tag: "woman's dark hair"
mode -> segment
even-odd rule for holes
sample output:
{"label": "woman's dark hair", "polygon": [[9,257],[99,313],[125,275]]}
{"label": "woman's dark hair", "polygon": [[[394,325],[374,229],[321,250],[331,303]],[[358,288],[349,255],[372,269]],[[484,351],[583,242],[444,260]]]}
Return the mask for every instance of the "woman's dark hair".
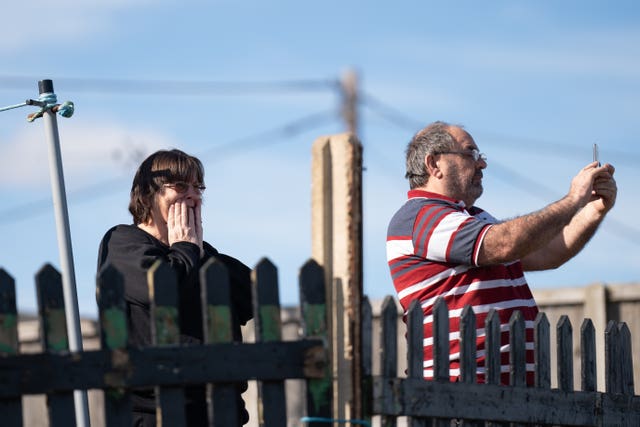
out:
{"label": "woman's dark hair", "polygon": [[139,167],[134,177],[130,195],[129,211],[131,212],[135,225],[145,223],[150,219],[154,196],[163,188],[163,184],[178,182],[204,184],[204,169],[200,160],[177,149],[161,150],[154,153],[145,159]]}

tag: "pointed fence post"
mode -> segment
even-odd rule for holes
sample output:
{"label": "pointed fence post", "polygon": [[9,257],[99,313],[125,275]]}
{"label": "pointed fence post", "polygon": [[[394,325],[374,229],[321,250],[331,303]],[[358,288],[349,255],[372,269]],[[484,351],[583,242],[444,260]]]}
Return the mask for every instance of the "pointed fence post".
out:
{"label": "pointed fence post", "polygon": [[[19,354],[19,344],[17,328],[18,320],[16,305],[15,281],[4,269],[0,268],[0,357]],[[2,414],[2,425],[8,427],[21,427],[23,423],[22,412],[22,399],[18,397],[16,398],[6,399],[0,400],[0,414]]]}
{"label": "pointed fence post", "polygon": [[562,315],[559,320],[556,328],[557,332],[558,376],[558,386],[561,391],[574,391],[573,370],[573,351],[572,326],[568,316]]}
{"label": "pointed fence post", "polygon": [[[332,386],[331,365],[328,361],[329,344],[329,336],[326,299],[324,270],[315,260],[308,260],[301,269],[299,276],[299,288],[302,322],[302,330],[305,338],[319,338],[323,340],[326,346],[324,350],[326,363],[323,378],[311,378],[306,381],[306,400],[307,416],[312,419],[332,419]],[[326,423],[308,422],[307,427],[324,427]]]}
{"label": "pointed fence post", "polygon": [[[448,307],[443,297],[439,296],[433,307],[433,359],[434,363],[433,372],[433,380],[441,382],[450,382],[451,375],[450,372],[450,328]],[[438,418],[434,418],[430,420],[424,419],[424,424],[420,424],[421,426],[446,427],[450,426],[450,420]]]}
{"label": "pointed fence post", "polygon": [[[167,263],[157,260],[147,272],[147,276],[151,305],[150,312],[152,345],[157,346],[166,346],[179,345],[180,332],[179,327],[178,302],[178,290],[176,274]],[[157,425],[167,427],[180,427],[186,425],[184,391],[180,386],[174,387],[167,386],[165,387],[155,387]]]}
{"label": "pointed fence post", "polygon": [[500,353],[501,343],[500,319],[498,313],[495,309],[491,309],[485,319],[485,357],[486,383],[491,384],[501,384],[501,351]]}
{"label": "pointed fence post", "polygon": [[[42,347],[45,352],[64,352],[69,350],[62,281],[60,273],[49,264],[45,264],[36,275],[36,289],[39,311]],[[47,395],[47,402],[50,427],[76,426],[74,399],[73,393],[51,393]],[[66,375],[57,372],[52,375]]]}
{"label": "pointed fence post", "polygon": [[539,312],[534,321],[534,352],[535,374],[534,385],[539,388],[549,389],[551,387],[550,340],[550,325],[545,313]]}
{"label": "pointed fence post", "polygon": [[[392,296],[387,295],[384,300],[381,309],[380,347],[379,352],[381,375],[384,380],[391,380],[397,378],[398,364],[398,345],[397,341],[398,331],[398,312],[395,300]],[[393,415],[382,415],[380,423],[381,427],[396,427],[397,423],[397,417]],[[408,336],[408,350],[411,351],[413,339],[417,332]],[[398,402],[399,399],[394,402],[396,407],[401,407],[402,404]],[[410,331],[411,330],[409,321],[406,321]],[[413,316],[422,318],[421,313],[419,317],[417,313]],[[416,355],[411,357],[418,357],[417,353]],[[417,306],[421,312],[421,308]],[[422,353],[422,360],[424,358]]]}
{"label": "pointed fence post", "polygon": [[373,372],[372,350],[373,348],[372,336],[373,328],[373,316],[371,304],[368,297],[363,296],[361,312],[361,326],[362,330],[361,337],[361,361],[362,383],[362,390],[361,394],[362,400],[362,420],[371,425],[372,410],[373,386],[372,378]]}
{"label": "pointed fence post", "polygon": [[463,310],[460,321],[460,343],[461,375],[461,382],[466,383],[477,383],[476,334],[476,318],[471,305],[466,305]]}
{"label": "pointed fence post", "polygon": [[511,367],[510,378],[510,385],[520,387],[526,387],[526,364],[525,341],[525,328],[524,319],[520,311],[515,311],[512,315],[509,321],[509,327],[510,333],[509,337],[510,353],[510,363]]}
{"label": "pointed fence post", "polygon": [[[408,347],[407,362],[407,374],[408,378],[420,379],[424,379],[424,345],[423,340],[424,334],[423,313],[422,308],[418,300],[413,300],[411,303],[407,312],[407,343]],[[421,417],[411,417],[409,421],[410,427],[425,427],[430,426],[431,420]],[[434,371],[434,380],[435,378],[435,369]]]}
{"label": "pointed fence post", "polygon": [[630,330],[625,322],[620,322],[618,325],[619,336],[621,373],[622,385],[622,393],[626,395],[633,396],[634,392],[633,363],[633,356]]}
{"label": "pointed fence post", "polygon": [[124,297],[124,278],[112,265],[107,264],[99,272],[97,276],[97,298],[99,313],[101,348],[111,350],[111,362],[113,371],[107,379],[113,386],[104,391],[105,427],[114,427],[132,424],[132,408],[130,391],[122,387],[131,366],[127,350],[128,340],[128,327],[126,315],[126,305]]}
{"label": "pointed fence post", "polygon": [[[256,342],[272,342],[281,340],[281,319],[278,286],[277,268],[268,259],[264,258],[260,261],[252,272],[253,299]],[[260,426],[277,427],[286,425],[286,407],[284,381],[263,381],[258,384]]]}
{"label": "pointed fence post", "polygon": [[622,383],[620,363],[619,334],[616,321],[610,320],[605,330],[605,375],[606,393],[622,393]]}
{"label": "pointed fence post", "polygon": [[580,338],[581,336],[581,391],[597,391],[597,371],[596,348],[596,344],[595,329],[593,323],[590,319],[584,319],[581,329]]}
{"label": "pointed fence post", "polygon": [[[214,258],[210,258],[201,269],[200,275],[203,320],[204,344],[228,343],[233,342],[233,322],[231,310],[231,295],[228,270],[224,264]],[[207,392],[208,414],[209,420],[215,425],[234,427],[241,425],[238,417],[239,411],[236,385],[232,383],[221,383],[217,384],[207,384]]]}

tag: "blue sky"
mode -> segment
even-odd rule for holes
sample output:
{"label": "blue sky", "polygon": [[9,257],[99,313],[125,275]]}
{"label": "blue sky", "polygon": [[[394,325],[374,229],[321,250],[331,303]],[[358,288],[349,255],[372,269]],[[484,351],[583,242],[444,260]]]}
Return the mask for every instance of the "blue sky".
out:
{"label": "blue sky", "polygon": [[[564,195],[574,174],[591,160],[591,144],[598,142],[602,159],[615,165],[619,190],[618,203],[593,240],[576,258],[558,270],[527,275],[532,289],[583,286],[596,282],[625,283],[640,281],[640,227],[636,222],[640,152],[636,143],[640,94],[640,7],[634,2],[551,1],[439,2],[268,2],[119,0],[86,2],[60,0],[56,2],[31,1],[4,5],[0,23],[4,33],[0,41],[0,107],[37,97],[37,80],[51,78],[60,101],[74,100],[77,113],[70,119],[59,118],[80,313],[95,316],[94,284],[97,247],[104,232],[114,224],[131,222],[127,209],[128,191],[135,168],[143,157],[159,148],[176,147],[199,156],[206,166],[205,238],[220,250],[236,256],[252,267],[265,255],[279,267],[281,303],[296,304],[298,269],[311,254],[310,217],[311,145],[318,136],[343,132],[339,94],[332,85],[348,68],[358,71],[362,101],[359,107],[360,134],[364,147],[364,257],[365,293],[375,299],[394,293],[385,262],[384,244],[387,221],[407,196],[402,154],[409,139],[422,126],[436,119],[463,124],[489,158],[480,205],[502,219],[536,210]],[[46,262],[59,266],[43,121],[25,122],[30,108],[0,112],[0,265],[16,279],[19,311],[35,311],[34,273]],[[295,90],[272,84],[279,82],[301,83]],[[228,84],[226,93],[206,83]],[[183,94],[167,82],[183,84]],[[297,122],[308,116],[318,120]]]}

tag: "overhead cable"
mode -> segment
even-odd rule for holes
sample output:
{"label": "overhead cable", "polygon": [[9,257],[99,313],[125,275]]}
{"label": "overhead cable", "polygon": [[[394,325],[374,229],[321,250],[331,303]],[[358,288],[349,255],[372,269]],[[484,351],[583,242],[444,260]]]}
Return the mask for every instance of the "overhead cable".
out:
{"label": "overhead cable", "polygon": [[[339,81],[334,79],[317,79],[270,81],[245,81],[180,80],[126,79],[99,78],[55,77],[57,87],[63,87],[65,92],[103,93],[112,93],[136,95],[181,96],[240,95],[246,95],[270,93],[303,93],[335,91],[339,87]],[[40,78],[20,76],[0,76],[0,89],[23,90],[32,86]]]}
{"label": "overhead cable", "polygon": [[[222,157],[245,151],[265,147],[279,143],[284,139],[292,138],[303,133],[335,119],[337,115],[334,110],[329,110],[307,115],[273,128],[215,146],[195,154],[202,159],[215,154],[215,159],[208,162],[220,161]],[[52,209],[52,198],[47,197],[0,210],[0,227],[39,215]],[[131,179],[131,177],[120,176],[97,183],[69,192],[69,198],[71,203],[79,203],[97,199],[121,190],[124,179]]]}

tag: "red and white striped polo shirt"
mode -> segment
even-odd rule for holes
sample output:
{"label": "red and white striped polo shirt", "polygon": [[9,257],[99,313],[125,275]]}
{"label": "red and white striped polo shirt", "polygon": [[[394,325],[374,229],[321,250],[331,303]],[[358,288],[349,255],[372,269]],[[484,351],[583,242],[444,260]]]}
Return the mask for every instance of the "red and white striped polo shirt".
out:
{"label": "red and white striped polo shirt", "polygon": [[464,203],[436,194],[420,190],[411,190],[408,194],[408,200],[391,219],[387,235],[387,259],[393,281],[401,304],[406,314],[411,302],[416,299],[420,301],[424,314],[424,376],[428,379],[433,378],[432,315],[433,305],[439,296],[443,297],[449,309],[450,325],[450,376],[453,381],[460,376],[459,346],[460,316],[464,307],[470,304],[476,316],[477,332],[477,343],[478,381],[484,381],[484,343],[485,339],[484,328],[486,316],[491,309],[496,309],[501,322],[501,369],[503,383],[508,383],[509,361],[509,343],[508,322],[514,311],[520,310],[525,321],[526,337],[527,382],[531,382],[533,375],[533,325],[538,309],[526,281],[520,261],[483,267],[478,267],[477,261],[480,244],[487,231],[497,220],[479,208],[465,209]]}

